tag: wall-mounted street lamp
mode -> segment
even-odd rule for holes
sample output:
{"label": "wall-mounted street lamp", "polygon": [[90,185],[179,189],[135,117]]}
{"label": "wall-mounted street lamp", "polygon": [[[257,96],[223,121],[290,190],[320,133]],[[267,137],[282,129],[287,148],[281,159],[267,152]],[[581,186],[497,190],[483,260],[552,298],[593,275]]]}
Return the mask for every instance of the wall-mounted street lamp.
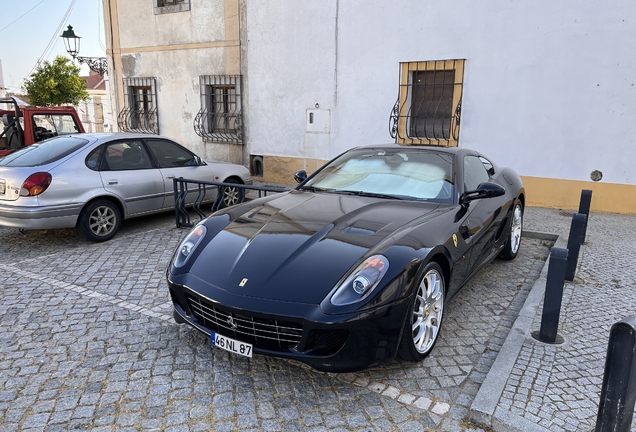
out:
{"label": "wall-mounted street lamp", "polygon": [[68,28],[63,32],[61,36],[64,40],[65,46],[68,53],[70,55],[80,63],[84,63],[92,70],[103,76],[108,72],[107,57],[84,57],[78,56],[80,48],[80,42],[81,36],[74,31],[72,26],[68,24]]}

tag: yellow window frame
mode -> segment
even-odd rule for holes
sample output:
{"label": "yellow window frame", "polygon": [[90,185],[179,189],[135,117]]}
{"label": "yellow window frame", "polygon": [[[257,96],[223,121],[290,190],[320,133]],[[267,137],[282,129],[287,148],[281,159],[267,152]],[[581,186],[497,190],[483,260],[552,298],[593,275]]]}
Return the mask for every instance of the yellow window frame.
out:
{"label": "yellow window frame", "polygon": [[[441,60],[400,63],[400,82],[398,99],[392,113],[390,131],[397,143],[404,145],[430,145],[457,146],[459,139],[459,131],[465,59],[456,59],[452,60]],[[451,115],[448,133],[443,136],[411,136],[414,119],[414,115],[412,111],[412,102],[414,87],[412,82],[415,72],[423,72],[439,71],[454,71],[452,83],[444,83],[445,86],[452,86],[453,91],[451,105]]]}

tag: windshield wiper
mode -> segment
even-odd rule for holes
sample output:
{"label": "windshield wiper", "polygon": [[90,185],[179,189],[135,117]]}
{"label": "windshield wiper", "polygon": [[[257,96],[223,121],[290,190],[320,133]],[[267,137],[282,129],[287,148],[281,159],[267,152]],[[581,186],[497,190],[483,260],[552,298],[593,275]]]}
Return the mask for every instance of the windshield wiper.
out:
{"label": "windshield wiper", "polygon": [[395,199],[400,200],[411,199],[411,197],[399,195],[394,195],[377,193],[361,191],[343,190],[335,190],[332,192],[358,196],[373,197],[378,198]]}
{"label": "windshield wiper", "polygon": [[334,190],[332,189],[328,189],[311,186],[303,186],[299,189],[313,192],[323,192],[325,191],[330,192]]}

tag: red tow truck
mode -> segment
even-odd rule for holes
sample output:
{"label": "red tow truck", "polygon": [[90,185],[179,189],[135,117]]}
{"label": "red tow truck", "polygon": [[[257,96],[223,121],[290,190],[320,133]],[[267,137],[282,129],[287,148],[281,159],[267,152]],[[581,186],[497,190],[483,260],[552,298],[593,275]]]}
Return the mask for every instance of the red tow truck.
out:
{"label": "red tow truck", "polygon": [[80,133],[86,132],[74,107],[70,106],[39,107],[27,106],[19,106],[15,98],[0,98],[0,158],[18,149],[55,136]]}

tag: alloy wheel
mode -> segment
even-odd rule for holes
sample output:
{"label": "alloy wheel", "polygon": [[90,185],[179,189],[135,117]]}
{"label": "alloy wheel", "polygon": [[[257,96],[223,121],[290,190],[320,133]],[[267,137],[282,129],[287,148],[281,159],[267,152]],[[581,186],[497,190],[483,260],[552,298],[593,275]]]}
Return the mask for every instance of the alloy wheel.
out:
{"label": "alloy wheel", "polygon": [[522,233],[522,217],[523,213],[522,208],[520,203],[517,203],[514,210],[511,224],[510,241],[510,248],[512,253],[515,254],[517,253],[520,245]]}
{"label": "alloy wheel", "polygon": [[240,195],[239,188],[235,187],[225,187],[223,193],[223,203],[225,207],[232,206],[239,203],[240,199],[239,200]]}
{"label": "alloy wheel", "polygon": [[420,354],[424,354],[430,351],[436,340],[440,329],[444,305],[444,292],[443,279],[440,273],[436,269],[431,269],[426,274],[420,283],[413,307],[412,328],[413,341],[415,348]]}
{"label": "alloy wheel", "polygon": [[117,217],[113,209],[107,206],[99,206],[93,210],[89,217],[88,224],[91,231],[93,233],[97,236],[105,236],[111,233],[115,229]]}

